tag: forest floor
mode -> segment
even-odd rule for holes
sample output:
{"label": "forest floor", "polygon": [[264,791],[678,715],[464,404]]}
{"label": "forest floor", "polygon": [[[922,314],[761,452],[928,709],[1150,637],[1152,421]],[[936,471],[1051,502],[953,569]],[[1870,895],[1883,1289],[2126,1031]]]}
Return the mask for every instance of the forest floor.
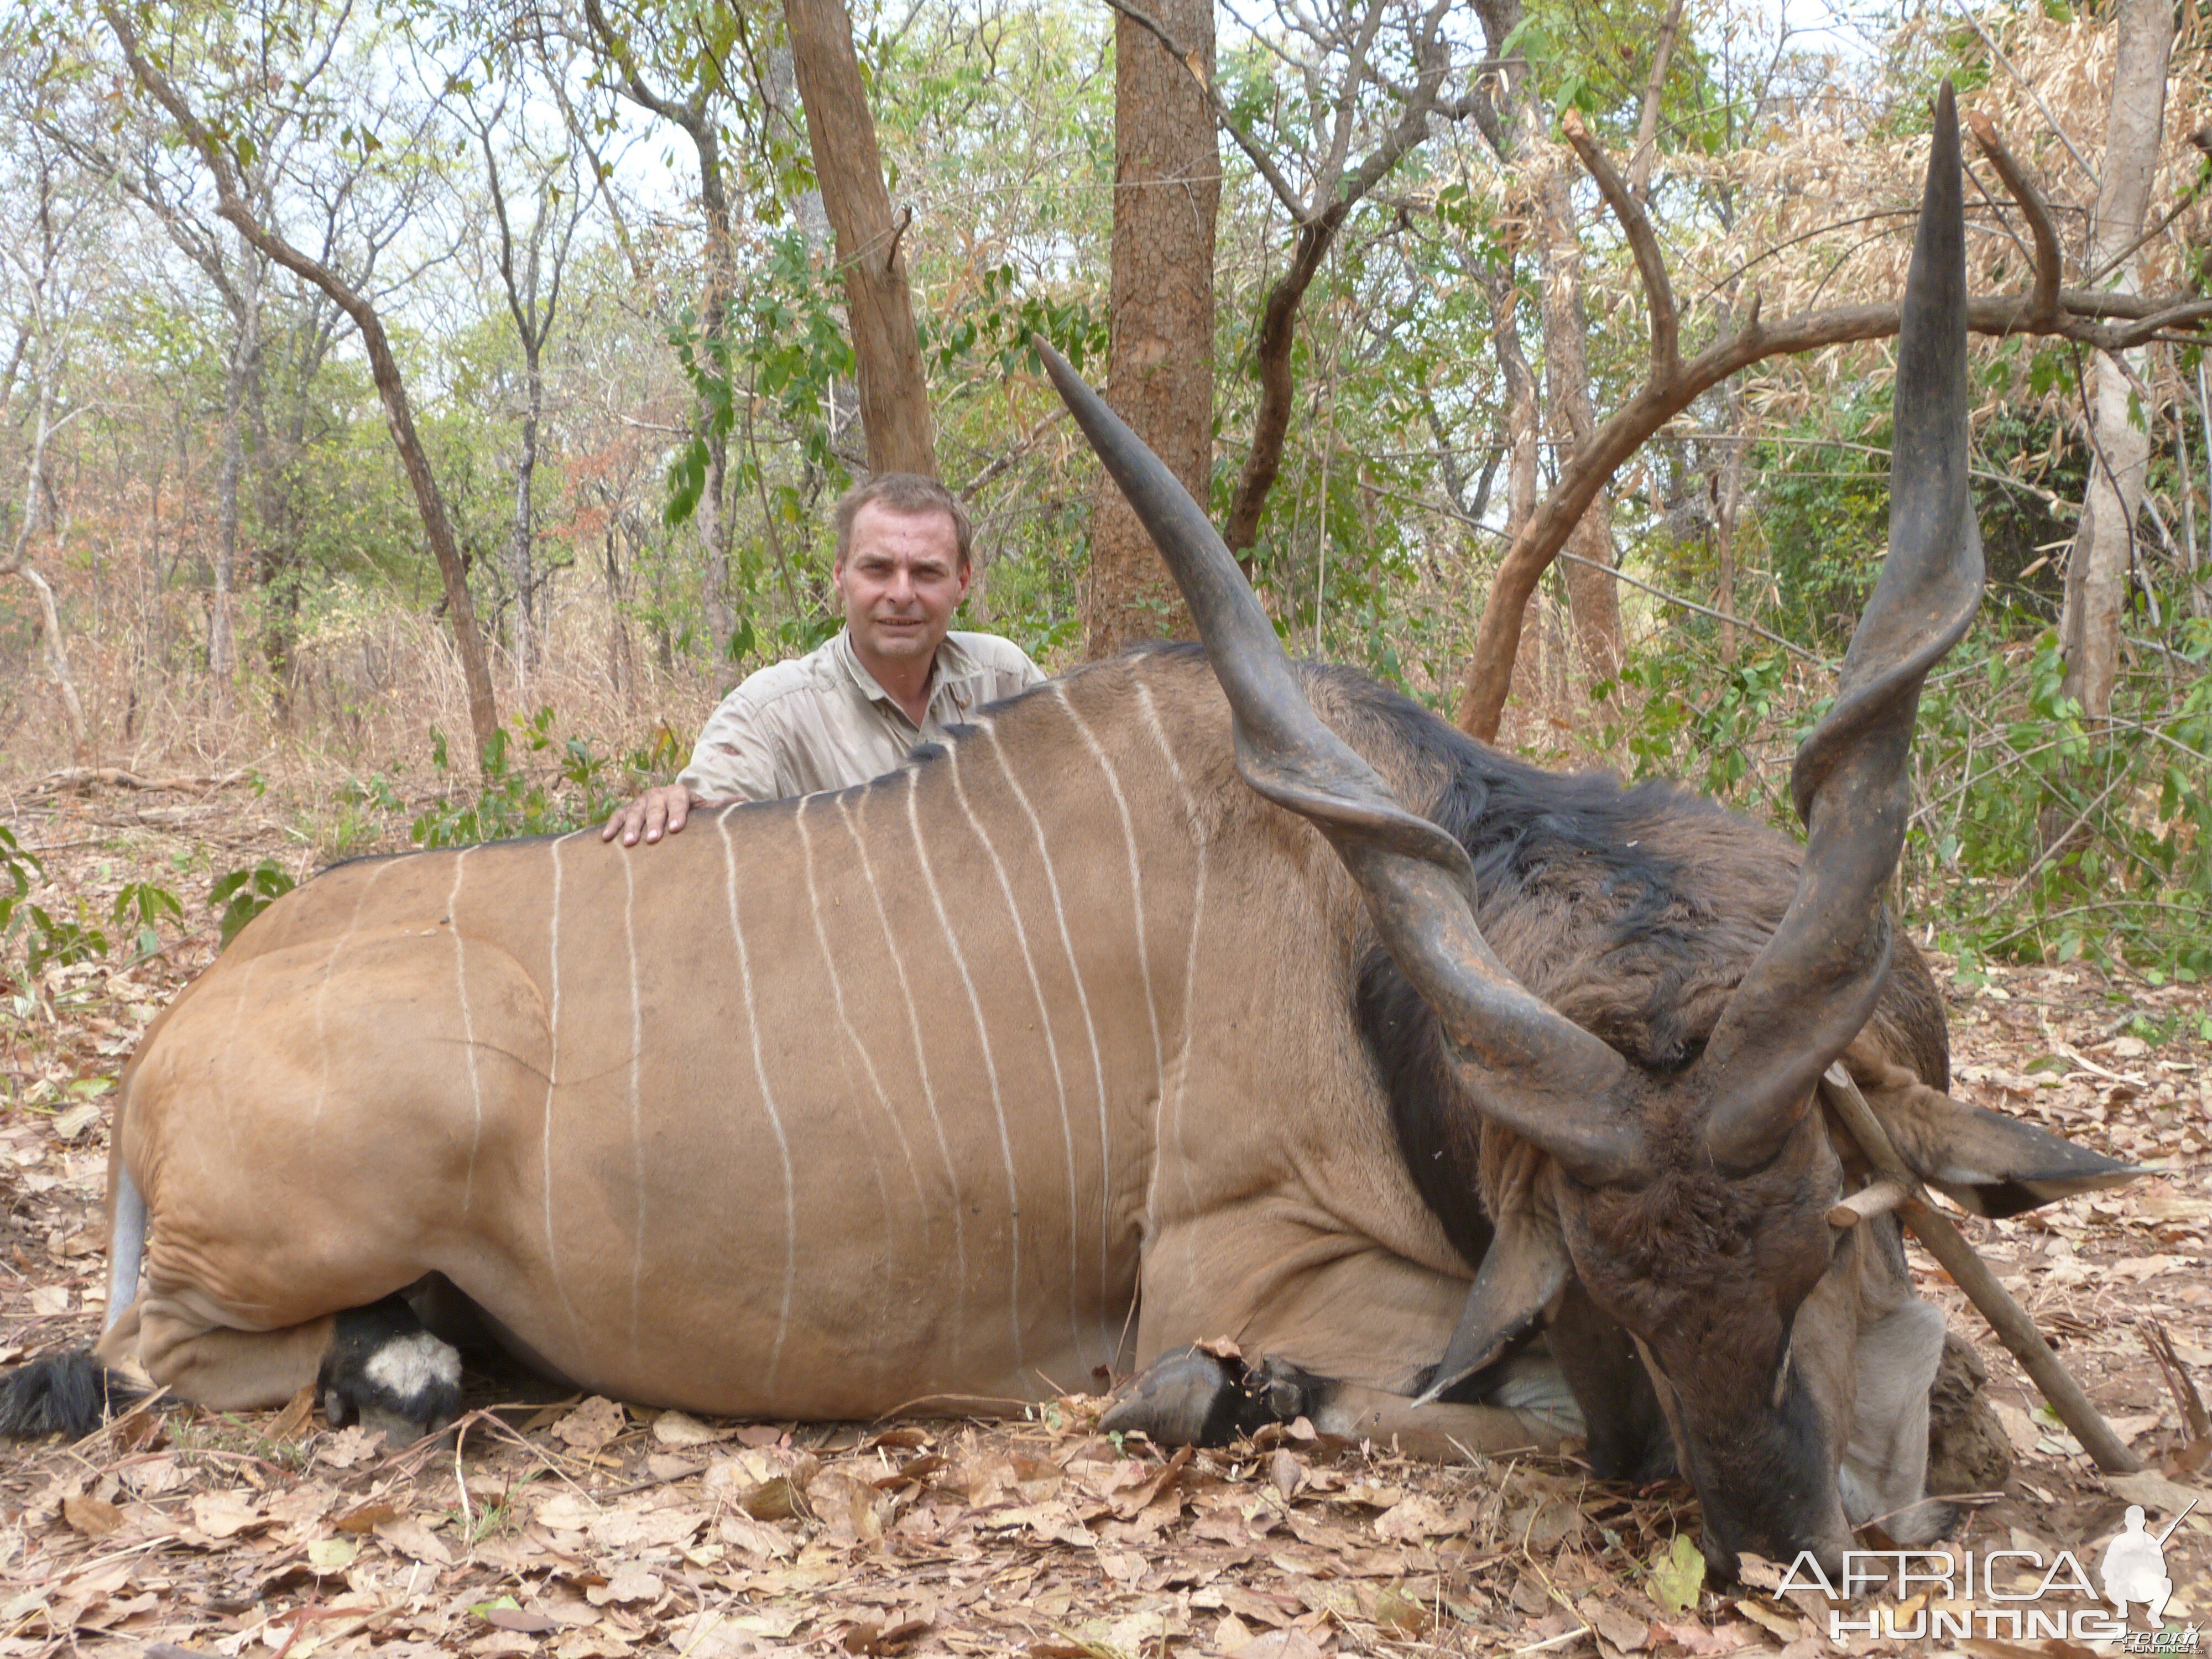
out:
{"label": "forest floor", "polygon": [[[331,1432],[304,1395],[277,1413],[222,1414],[162,1405],[127,1416],[81,1444],[18,1447],[0,1455],[0,1656],[191,1651],[240,1659],[444,1653],[609,1659],[636,1650],[710,1659],[753,1653],[1301,1656],[1322,1653],[1810,1654],[1829,1648],[1826,1605],[1810,1590],[1777,1596],[1699,1583],[1694,1498],[1674,1484],[1639,1492],[1593,1482],[1572,1457],[1498,1456],[1443,1468],[1291,1428],[1228,1450],[1168,1456],[1094,1432],[1099,1401],[1069,1398],[1024,1421],[823,1426],[725,1424],[524,1391],[513,1379],[475,1377],[462,1446],[389,1451],[356,1429]],[[2075,966],[2011,969],[1951,994],[1957,1093],[2160,1170],[2128,1189],[2069,1201],[2008,1223],[1961,1222],[2118,1431],[2168,1486],[2136,1486],[2157,1525],[2212,1483],[2182,1403],[2151,1358],[2157,1331],[2201,1393],[2212,1378],[2212,997],[2203,987],[2155,987]],[[197,905],[210,876],[272,856],[302,874],[312,861],[281,802],[239,787],[169,794],[109,789],[12,798],[0,787],[0,817],[46,865],[47,909],[104,918],[125,883],[154,882],[185,896],[187,935],[124,971],[89,963],[0,989],[0,1364],[87,1341],[98,1328],[105,1279],[106,1106],[115,1075],[149,1021],[216,953],[214,918]],[[2018,1467],[2002,1494],[1976,1506],[1954,1547],[2071,1552],[2094,1574],[2128,1498],[2097,1474],[1947,1278],[1915,1249],[1917,1286],[1981,1352]],[[2166,1545],[2171,1636],[2212,1617],[2212,1494]],[[1847,1650],[2073,1656],[2113,1652],[1986,1626],[1967,1643],[1847,1635]],[[2057,1589],[2045,1606],[2086,1607]]]}

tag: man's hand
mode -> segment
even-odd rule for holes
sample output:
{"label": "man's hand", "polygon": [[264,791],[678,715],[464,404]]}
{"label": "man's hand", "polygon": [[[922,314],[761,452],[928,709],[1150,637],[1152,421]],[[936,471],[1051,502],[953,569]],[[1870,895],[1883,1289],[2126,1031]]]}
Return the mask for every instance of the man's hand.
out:
{"label": "man's hand", "polygon": [[693,795],[685,786],[680,783],[652,787],[634,801],[615,811],[603,830],[602,842],[613,842],[618,835],[624,848],[635,846],[641,837],[648,844],[659,842],[665,833],[672,835],[682,830],[692,807],[708,804]]}

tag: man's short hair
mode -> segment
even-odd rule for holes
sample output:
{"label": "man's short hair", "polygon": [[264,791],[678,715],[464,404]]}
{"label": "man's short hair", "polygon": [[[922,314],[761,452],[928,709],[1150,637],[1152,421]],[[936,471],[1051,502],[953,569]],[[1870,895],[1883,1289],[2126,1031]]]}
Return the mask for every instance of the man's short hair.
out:
{"label": "man's short hair", "polygon": [[833,515],[836,532],[836,562],[842,566],[849,553],[854,521],[861,508],[872,504],[903,515],[941,512],[950,516],[955,528],[960,566],[966,567],[971,562],[973,528],[969,515],[957,497],[938,481],[921,475],[902,472],[881,472],[848,489],[836,504]]}

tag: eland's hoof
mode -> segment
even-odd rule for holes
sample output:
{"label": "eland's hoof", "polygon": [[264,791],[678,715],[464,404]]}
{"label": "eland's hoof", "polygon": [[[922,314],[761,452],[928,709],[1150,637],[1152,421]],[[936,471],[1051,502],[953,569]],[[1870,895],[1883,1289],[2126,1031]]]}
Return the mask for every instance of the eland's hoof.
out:
{"label": "eland's hoof", "polygon": [[1158,1445],[1223,1446],[1268,1424],[1287,1422],[1312,1411],[1319,1381],[1286,1363],[1271,1359],[1255,1366],[1236,1358],[1224,1359],[1193,1346],[1163,1354],[1128,1384],[1126,1391],[1101,1419],[1100,1427],[1107,1432],[1142,1432]]}
{"label": "eland's hoof", "polygon": [[395,1297],[337,1315],[333,1339],[320,1367],[316,1389],[333,1429],[355,1422],[382,1437],[395,1450],[449,1426],[459,1414],[461,1369],[459,1352],[426,1330],[404,1301]]}

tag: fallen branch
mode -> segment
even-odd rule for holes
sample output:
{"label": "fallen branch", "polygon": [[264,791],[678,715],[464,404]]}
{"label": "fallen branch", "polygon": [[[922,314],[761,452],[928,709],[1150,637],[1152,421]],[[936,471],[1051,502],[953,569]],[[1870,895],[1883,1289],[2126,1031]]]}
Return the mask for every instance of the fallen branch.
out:
{"label": "fallen branch", "polygon": [[200,793],[224,787],[243,781],[248,775],[244,769],[221,775],[147,778],[119,768],[71,767],[53,773],[29,786],[24,793],[32,797],[72,792],[101,785],[141,792]]}
{"label": "fallen branch", "polygon": [[1821,1096],[1841,1120],[1879,1180],[1897,1184],[1905,1193],[1896,1207],[1905,1224],[1923,1244],[1982,1315],[2100,1470],[2109,1474],[2136,1474],[2145,1467],[2122,1443],[2039,1333],[2031,1319],[1949,1219],[1935,1209],[1917,1176],[1906,1165],[1841,1061],[1836,1064],[1821,1079]]}

